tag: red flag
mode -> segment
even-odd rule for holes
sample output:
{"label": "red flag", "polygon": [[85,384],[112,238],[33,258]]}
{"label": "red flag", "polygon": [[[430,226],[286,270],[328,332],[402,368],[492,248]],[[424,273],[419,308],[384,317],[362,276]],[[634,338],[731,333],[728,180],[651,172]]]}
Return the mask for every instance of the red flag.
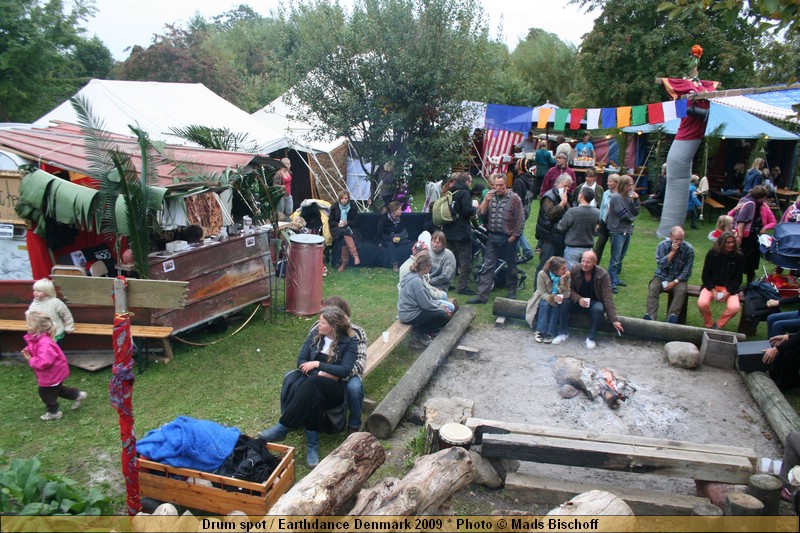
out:
{"label": "red flag", "polygon": [[571,110],[570,121],[570,129],[575,130],[579,130],[581,121],[583,119],[587,109],[574,108]]}
{"label": "red flag", "polygon": [[648,116],[648,122],[651,124],[659,124],[664,122],[664,117],[663,108],[661,102],[647,104]]}

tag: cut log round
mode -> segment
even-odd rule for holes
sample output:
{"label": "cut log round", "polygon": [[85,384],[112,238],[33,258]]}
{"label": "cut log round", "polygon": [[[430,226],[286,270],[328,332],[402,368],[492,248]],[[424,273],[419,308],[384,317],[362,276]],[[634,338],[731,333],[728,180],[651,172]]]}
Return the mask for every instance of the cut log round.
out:
{"label": "cut log round", "polygon": [[788,432],[800,430],[800,415],[793,409],[772,379],[764,372],[757,371],[748,373],[740,372],[752,396],[765,415],[771,426],[784,445]]}
{"label": "cut log round", "polygon": [[342,514],[344,507],[356,494],[364,483],[385,461],[385,452],[379,441],[368,432],[358,432],[352,434],[337,448],[326,457],[307,475],[282,496],[269,511],[267,515],[321,515],[326,516]]}
{"label": "cut log round", "polygon": [[721,508],[711,503],[700,503],[692,506],[692,516],[722,516],[723,512]]}
{"label": "cut log round", "polygon": [[349,515],[378,515],[387,516],[392,515],[401,516],[435,514],[441,505],[454,493],[471,482],[473,477],[473,464],[469,452],[459,446],[443,450],[433,454],[420,457],[415,463],[411,471],[401,480],[386,480],[368,491],[363,491]]}
{"label": "cut log round", "polygon": [[611,515],[622,516],[634,516],[632,509],[621,499],[610,492],[599,490],[591,490],[576,496],[572,499],[547,513],[548,516],[607,516]]}
{"label": "cut log round", "polygon": [[778,478],[771,475],[763,474],[757,474],[750,477],[748,485],[748,493],[753,496],[764,504],[764,514],[768,516],[777,516],[780,503],[780,495],[782,484]]}
{"label": "cut log round", "polygon": [[475,316],[475,310],[470,307],[462,307],[453,316],[449,323],[444,327],[433,341],[421,354],[396,385],[386,396],[367,420],[366,429],[379,438],[384,439],[389,437],[418,394],[427,384],[434,373],[457,344]]}
{"label": "cut log round", "polygon": [[[686,341],[701,346],[704,332],[709,329],[683,325],[661,322],[655,320],[649,321],[630,317],[618,316],[624,328],[626,335],[631,335],[651,340],[667,342],[674,341]],[[493,314],[510,318],[525,320],[525,314],[527,302],[498,297],[493,302]],[[579,328],[588,329],[590,324],[590,318],[584,312],[570,316],[570,326]],[[610,333],[616,332],[606,319],[600,324],[600,330]],[[742,342],[746,338],[744,334],[735,333],[736,338]]]}
{"label": "cut log round", "polygon": [[725,502],[723,510],[723,514],[727,516],[758,516],[764,514],[764,504],[756,498],[748,494],[737,492],[728,492],[725,497]]}

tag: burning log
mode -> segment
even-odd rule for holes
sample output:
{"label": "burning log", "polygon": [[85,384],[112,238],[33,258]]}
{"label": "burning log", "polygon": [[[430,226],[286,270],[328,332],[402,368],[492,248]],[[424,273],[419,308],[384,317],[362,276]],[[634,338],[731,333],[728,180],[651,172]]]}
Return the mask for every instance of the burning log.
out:
{"label": "burning log", "polygon": [[568,398],[573,396],[565,387],[569,386],[574,390],[584,392],[591,401],[599,395],[612,410],[618,408],[621,402],[632,396],[638,390],[635,386],[619,376],[612,370],[608,368],[602,368],[597,371],[585,366],[583,361],[570,357],[559,357],[554,367],[554,376],[558,384],[562,386],[561,397]]}

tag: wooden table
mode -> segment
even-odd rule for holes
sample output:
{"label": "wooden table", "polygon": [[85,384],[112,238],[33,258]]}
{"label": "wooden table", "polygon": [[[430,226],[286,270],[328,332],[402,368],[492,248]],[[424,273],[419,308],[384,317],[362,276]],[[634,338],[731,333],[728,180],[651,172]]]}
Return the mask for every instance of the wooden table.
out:
{"label": "wooden table", "polygon": [[776,189],[775,193],[780,204],[784,204],[788,205],[795,201],[796,197],[800,195],[800,191],[796,191],[786,188],[779,188],[781,189]]}

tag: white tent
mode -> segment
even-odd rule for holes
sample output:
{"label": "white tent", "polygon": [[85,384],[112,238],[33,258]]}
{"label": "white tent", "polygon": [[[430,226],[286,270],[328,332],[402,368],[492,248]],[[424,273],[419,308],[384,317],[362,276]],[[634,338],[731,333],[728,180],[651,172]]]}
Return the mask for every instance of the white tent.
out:
{"label": "white tent", "polygon": [[[184,128],[191,125],[197,125],[218,128],[226,128],[234,134],[246,134],[248,140],[256,143],[258,152],[266,154],[288,147],[289,143],[282,130],[262,121],[256,120],[248,113],[220,97],[201,84],[103,80],[94,79],[77,93],[88,101],[94,115],[105,123],[105,128],[110,132],[130,136],[129,125],[135,125],[147,132],[152,139],[180,145],[192,144],[171,133],[171,128]],[[52,122],[79,123],[69,99],[34,122],[34,126],[47,127]]]}

